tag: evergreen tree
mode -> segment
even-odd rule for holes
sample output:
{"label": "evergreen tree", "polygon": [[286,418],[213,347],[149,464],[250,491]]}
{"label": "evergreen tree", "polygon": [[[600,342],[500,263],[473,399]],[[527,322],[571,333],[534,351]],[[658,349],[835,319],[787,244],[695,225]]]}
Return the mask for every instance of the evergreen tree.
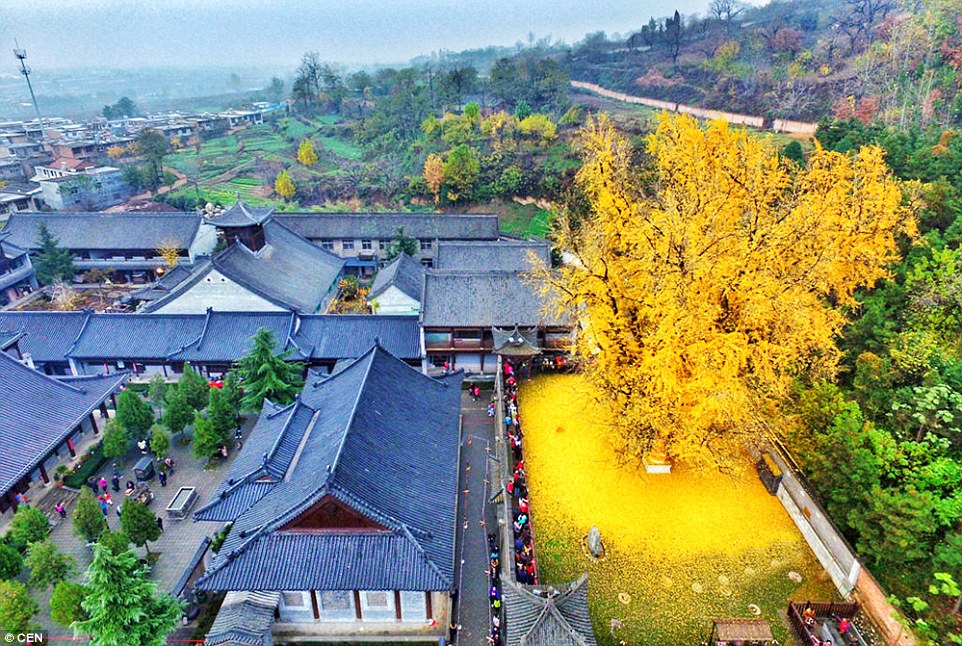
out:
{"label": "evergreen tree", "polygon": [[74,534],[89,543],[95,542],[107,528],[107,522],[101,508],[92,491],[87,487],[83,487],[72,514]]}
{"label": "evergreen tree", "polygon": [[48,539],[43,541],[32,543],[28,548],[25,563],[30,570],[29,581],[30,588],[44,590],[49,586],[55,585],[69,577],[75,569],[75,562],[73,558],[61,552],[53,542]]}
{"label": "evergreen tree", "polygon": [[155,373],[151,378],[148,385],[148,399],[158,414],[162,414],[166,402],[166,398],[168,389],[168,385],[164,377],[161,373]]}
{"label": "evergreen tree", "polygon": [[22,556],[17,550],[8,545],[0,543],[0,580],[9,580],[18,577],[22,570],[24,565]]}
{"label": "evergreen tree", "polygon": [[210,420],[205,417],[198,411],[194,417],[193,455],[198,459],[210,458],[216,455],[225,442],[224,438],[216,432]]}
{"label": "evergreen tree", "polygon": [[51,618],[61,626],[68,627],[74,622],[86,620],[88,616],[81,605],[87,594],[86,588],[82,585],[63,580],[56,584],[50,602]]}
{"label": "evergreen tree", "polygon": [[184,370],[178,385],[178,389],[182,392],[188,404],[196,410],[202,410],[207,406],[210,387],[208,382],[198,373],[193,369],[189,363],[185,363]]}
{"label": "evergreen tree", "polygon": [[130,443],[131,439],[126,427],[119,423],[116,418],[107,422],[104,430],[102,443],[104,456],[110,458],[121,458],[126,454],[130,447]]}
{"label": "evergreen tree", "polygon": [[222,438],[222,443],[227,443],[230,439],[231,432],[236,428],[236,412],[232,407],[225,393],[220,389],[211,389],[207,415],[213,429],[214,433]]}
{"label": "evergreen tree", "polygon": [[304,364],[285,361],[291,354],[290,350],[277,354],[275,350],[276,344],[273,332],[265,328],[260,328],[252,338],[252,349],[236,363],[236,372],[243,385],[244,391],[243,406],[249,410],[259,410],[265,397],[278,404],[288,404],[294,400],[304,384],[303,374]]}
{"label": "evergreen tree", "polygon": [[9,535],[11,540],[14,544],[26,547],[33,543],[45,540],[49,534],[50,528],[50,521],[39,509],[25,505],[20,505],[14,515],[10,524]]}
{"label": "evergreen tree", "polygon": [[149,406],[140,395],[129,390],[125,390],[118,395],[116,417],[117,422],[126,428],[132,437],[137,438],[144,437],[154,422],[154,415]]}
{"label": "evergreen tree", "polygon": [[123,530],[113,531],[108,529],[103,532],[96,541],[111,551],[115,555],[126,551],[130,548],[131,542],[130,538]]}
{"label": "evergreen tree", "polygon": [[125,501],[122,507],[121,514],[121,527],[132,543],[138,546],[144,546],[150,554],[148,542],[156,540],[161,535],[161,530],[157,523],[157,518],[147,505],[136,501]]}
{"label": "evergreen tree", "polygon": [[30,596],[26,586],[17,581],[0,581],[0,626],[6,633],[26,633],[37,627],[32,618],[39,610],[38,604]]}
{"label": "evergreen tree", "polygon": [[242,405],[243,395],[236,372],[232,371],[224,377],[224,385],[221,390],[235,412],[235,414],[239,414]]}
{"label": "evergreen tree", "polygon": [[166,401],[167,401],[167,408],[164,415],[164,425],[169,429],[171,433],[178,433],[183,431],[184,427],[191,422],[194,412],[186,398],[182,389],[178,386],[171,386],[168,390]]}
{"label": "evergreen tree", "polygon": [[399,228],[395,237],[388,249],[385,260],[390,261],[394,259],[403,252],[413,258],[417,258],[420,252],[419,244],[416,238],[405,235],[403,228]]}
{"label": "evergreen tree", "polygon": [[90,635],[95,646],[162,646],[182,615],[181,603],[168,594],[158,593],[157,583],[149,579],[149,568],[140,562],[132,549],[116,555],[103,545],[94,545],[94,557],[86,573],[88,594],[80,605],[90,618],[71,624],[76,635]]}
{"label": "evergreen tree", "polygon": [[76,272],[73,262],[73,255],[70,250],[59,246],[59,242],[50,232],[45,223],[41,223],[38,228],[38,241],[39,251],[33,256],[32,262],[38,282],[48,286],[57,280],[70,281]]}
{"label": "evergreen tree", "polygon": [[166,427],[160,424],[155,424],[151,429],[150,449],[160,458],[166,455],[170,448],[170,434]]}

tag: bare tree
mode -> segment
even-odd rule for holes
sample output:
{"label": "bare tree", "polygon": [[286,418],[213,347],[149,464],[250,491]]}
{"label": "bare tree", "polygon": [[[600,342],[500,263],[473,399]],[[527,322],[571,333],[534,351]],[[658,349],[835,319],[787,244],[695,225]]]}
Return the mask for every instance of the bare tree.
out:
{"label": "bare tree", "polygon": [[726,31],[730,31],[731,25],[734,19],[744,11],[744,6],[736,0],[712,0],[709,9],[710,16],[718,22],[724,24]]}

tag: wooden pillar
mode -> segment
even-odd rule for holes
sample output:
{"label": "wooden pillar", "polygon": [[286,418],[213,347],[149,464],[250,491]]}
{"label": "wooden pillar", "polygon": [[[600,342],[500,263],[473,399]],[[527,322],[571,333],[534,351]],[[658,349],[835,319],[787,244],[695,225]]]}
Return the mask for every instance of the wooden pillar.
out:
{"label": "wooden pillar", "polygon": [[402,621],[401,602],[401,598],[399,590],[394,590],[394,597],[396,613],[396,621]]}
{"label": "wooden pillar", "polygon": [[95,417],[94,417],[93,413],[89,413],[89,421],[90,421],[93,434],[96,435],[98,434],[98,429]]}
{"label": "wooden pillar", "polygon": [[50,479],[48,475],[45,467],[42,461],[39,466],[39,470],[42,481],[46,484],[50,484]]}
{"label": "wooden pillar", "polygon": [[105,421],[108,417],[108,410],[106,402],[106,400],[105,400],[100,404],[99,409],[102,417]]}
{"label": "wooden pillar", "polygon": [[312,589],[310,592],[312,605],[313,615],[315,620],[319,620],[319,607],[318,602],[317,595],[316,591]]}
{"label": "wooden pillar", "polygon": [[71,456],[72,457],[76,457],[76,451],[72,441],[70,438],[67,438],[66,443],[69,452]]}
{"label": "wooden pillar", "polygon": [[425,591],[426,601],[426,617],[428,620],[433,619],[432,599],[432,595],[431,591]]}
{"label": "wooden pillar", "polygon": [[356,618],[359,622],[363,620],[361,605],[360,594],[358,590],[353,590],[355,606]]}
{"label": "wooden pillar", "polygon": [[17,495],[14,488],[12,488],[6,492],[5,497],[7,500],[9,507],[15,511],[18,509]]}

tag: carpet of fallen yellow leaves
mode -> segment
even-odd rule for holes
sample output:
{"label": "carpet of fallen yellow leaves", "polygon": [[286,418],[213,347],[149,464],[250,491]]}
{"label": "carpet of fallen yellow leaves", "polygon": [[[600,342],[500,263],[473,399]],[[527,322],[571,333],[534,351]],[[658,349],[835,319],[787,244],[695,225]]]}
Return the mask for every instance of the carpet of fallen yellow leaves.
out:
{"label": "carpet of fallen yellow leaves", "polygon": [[[596,636],[601,644],[616,644],[623,639],[630,645],[698,644],[707,639],[713,618],[761,616],[770,621],[781,643],[787,643],[787,631],[778,615],[791,599],[836,599],[834,589],[781,504],[767,493],[749,464],[735,475],[674,469],[672,475],[649,475],[634,464],[621,464],[606,439],[607,425],[601,408],[594,403],[579,375],[545,375],[523,384],[518,396],[540,574],[547,583],[571,580],[585,571],[590,572],[589,595]],[[607,553],[601,561],[588,558],[582,542],[592,524],[599,528]],[[622,626],[611,629],[615,619]]]}

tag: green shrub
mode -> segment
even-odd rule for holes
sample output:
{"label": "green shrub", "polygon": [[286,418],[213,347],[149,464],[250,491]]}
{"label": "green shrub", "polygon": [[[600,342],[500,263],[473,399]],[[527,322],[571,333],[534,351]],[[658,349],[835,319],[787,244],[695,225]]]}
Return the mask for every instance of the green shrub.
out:
{"label": "green shrub", "polygon": [[103,454],[102,445],[99,444],[90,451],[90,458],[83,462],[76,472],[65,477],[64,482],[65,486],[76,488],[80,488],[85,485],[88,479],[93,475],[98,472],[107,459]]}

